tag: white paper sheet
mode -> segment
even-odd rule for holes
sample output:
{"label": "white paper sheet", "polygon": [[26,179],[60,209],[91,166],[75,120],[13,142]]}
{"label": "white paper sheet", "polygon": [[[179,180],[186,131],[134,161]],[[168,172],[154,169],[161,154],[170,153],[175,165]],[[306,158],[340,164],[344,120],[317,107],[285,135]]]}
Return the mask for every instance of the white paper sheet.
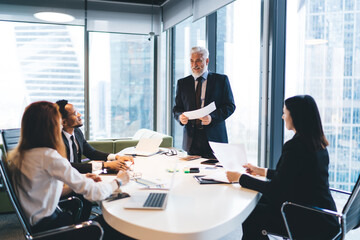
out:
{"label": "white paper sheet", "polygon": [[213,180],[226,183],[229,183],[229,179],[228,181],[226,174],[224,170],[220,171],[217,171],[213,173],[207,175],[201,178],[204,179],[209,180]]}
{"label": "white paper sheet", "polygon": [[215,102],[213,102],[203,108],[197,109],[198,110],[188,111],[183,113],[185,116],[189,118],[189,120],[198,119],[207,115],[208,115],[213,112],[216,108]]}
{"label": "white paper sheet", "polygon": [[243,165],[247,163],[246,153],[244,144],[229,144],[225,143],[209,142],[210,146],[214,152],[214,154],[222,166],[228,171],[233,171],[244,172],[244,170]]}

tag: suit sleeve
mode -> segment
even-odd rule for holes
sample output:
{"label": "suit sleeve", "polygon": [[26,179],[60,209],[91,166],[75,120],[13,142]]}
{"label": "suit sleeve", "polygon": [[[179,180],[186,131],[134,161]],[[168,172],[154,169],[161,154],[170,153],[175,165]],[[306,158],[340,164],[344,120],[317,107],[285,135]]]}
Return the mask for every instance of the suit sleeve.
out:
{"label": "suit sleeve", "polygon": [[76,169],[81,173],[91,173],[92,171],[92,164],[90,163],[71,163],[71,166]]}
{"label": "suit sleeve", "polygon": [[101,160],[106,161],[109,154],[109,153],[102,152],[95,149],[86,141],[84,136],[80,129],[76,129],[77,133],[76,137],[80,145],[81,143],[83,150],[82,154],[88,158],[92,160]]}
{"label": "suit sleeve", "polygon": [[83,155],[92,160],[101,160],[106,161],[109,154],[109,153],[102,152],[95,149],[85,140],[84,139],[83,146]]}
{"label": "suit sleeve", "polygon": [[276,172],[267,173],[271,175],[272,179],[271,181],[262,181],[254,178],[248,175],[242,175],[239,181],[241,186],[261,192],[265,196],[272,201],[281,202],[285,200],[283,196],[291,191],[297,191],[293,187],[298,180],[297,178],[299,169],[302,169],[301,165],[301,161],[302,157],[299,149],[296,149],[296,144],[286,143],[283,148],[282,155],[277,168]]}
{"label": "suit sleeve", "polygon": [[175,120],[179,122],[182,126],[183,125],[179,120],[179,117],[185,110],[184,104],[182,100],[182,96],[181,81],[179,80],[178,79],[177,84],[175,100],[175,104],[173,108],[173,112]]}
{"label": "suit sleeve", "polygon": [[222,98],[219,105],[216,106],[217,109],[213,112],[210,115],[212,119],[212,123],[219,123],[226,120],[235,110],[236,107],[234,101],[233,95],[228,77],[224,74],[224,82]]}

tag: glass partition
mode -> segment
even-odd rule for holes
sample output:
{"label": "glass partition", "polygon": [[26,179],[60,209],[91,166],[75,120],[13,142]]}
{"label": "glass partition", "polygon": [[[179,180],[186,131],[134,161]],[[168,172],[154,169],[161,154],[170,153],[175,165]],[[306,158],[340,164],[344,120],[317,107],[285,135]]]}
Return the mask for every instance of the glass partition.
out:
{"label": "glass partition", "polygon": [[83,72],[84,28],[79,26],[72,26],[0,21],[0,30],[1,34],[0,43],[0,87],[1,91],[0,98],[0,111],[3,115],[0,119],[0,129],[12,128],[16,128],[20,127],[21,118],[25,107],[32,102],[43,100],[54,102],[60,99],[66,99],[73,103],[80,113],[84,115],[84,79]]}
{"label": "glass partition", "polygon": [[90,138],[93,139],[127,137],[131,137],[138,129],[142,128],[153,129],[154,109],[154,81],[153,77],[154,61],[154,40],[149,41],[147,35],[136,35],[111,33],[89,32],[90,43],[89,62],[89,76],[90,88],[89,92],[90,114]]}
{"label": "glass partition", "polygon": [[217,11],[216,73],[226,74],[229,78],[235,100],[236,108],[235,112],[226,121],[228,135],[230,143],[243,143],[246,148],[248,161],[254,164],[258,163],[258,144],[259,110],[260,54],[260,39],[261,1],[237,1],[224,7]]}
{"label": "glass partition", "polygon": [[[360,71],[358,70],[360,55],[360,16],[359,12],[360,6],[359,1],[339,1],[335,0],[321,1],[306,0],[301,2],[293,1],[287,1],[287,24],[285,96],[288,97],[299,94],[307,94],[312,96],[318,104],[326,137],[330,143],[328,149],[330,156],[330,185],[334,187],[350,191],[360,173],[360,123],[359,119],[360,105],[359,89],[360,83]],[[289,131],[285,130],[285,142],[292,136]]]}

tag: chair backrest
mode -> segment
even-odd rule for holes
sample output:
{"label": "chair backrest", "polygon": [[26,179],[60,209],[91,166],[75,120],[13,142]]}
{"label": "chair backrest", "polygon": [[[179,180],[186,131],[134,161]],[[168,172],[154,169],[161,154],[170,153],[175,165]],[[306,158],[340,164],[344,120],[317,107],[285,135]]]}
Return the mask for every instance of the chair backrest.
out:
{"label": "chair backrest", "polygon": [[2,135],[3,143],[6,154],[7,153],[16,147],[19,142],[20,136],[20,128],[16,128],[14,129],[4,129],[1,131]]}
{"label": "chair backrest", "polygon": [[11,174],[8,168],[7,161],[6,163],[5,159],[0,150],[0,174],[2,177],[5,188],[9,196],[9,198],[13,206],[21,224],[23,228],[24,232],[26,236],[30,236],[32,232],[31,231],[31,227],[27,220],[26,219],[25,215],[22,210],[21,206],[18,200],[13,187],[11,183]]}
{"label": "chair backrest", "polygon": [[346,204],[343,209],[343,213],[345,221],[344,228],[343,230],[345,235],[348,231],[349,231],[355,228],[359,227],[360,223],[360,174],[358,178],[358,179],[348,200]]}

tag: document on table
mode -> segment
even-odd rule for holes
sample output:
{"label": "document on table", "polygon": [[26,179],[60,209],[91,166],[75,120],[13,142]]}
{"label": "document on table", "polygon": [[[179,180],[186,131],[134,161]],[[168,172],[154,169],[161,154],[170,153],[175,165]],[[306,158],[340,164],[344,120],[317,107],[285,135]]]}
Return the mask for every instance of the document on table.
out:
{"label": "document on table", "polygon": [[202,177],[201,178],[206,180],[210,180],[226,183],[230,183],[227,178],[225,171],[222,168],[220,171],[220,169],[216,171],[215,172]]}
{"label": "document on table", "polygon": [[187,117],[190,119],[188,120],[198,119],[207,115],[208,115],[213,112],[216,108],[215,102],[213,102],[208,105],[202,108],[196,110],[184,112],[183,114]]}
{"label": "document on table", "polygon": [[210,145],[215,155],[219,162],[219,165],[223,165],[223,169],[220,169],[213,173],[202,177],[202,179],[208,180],[212,180],[226,183],[230,183],[229,182],[226,176],[226,171],[233,171],[244,172],[243,165],[247,163],[245,148],[244,144],[231,144],[223,143],[209,142]]}
{"label": "document on table", "polygon": [[214,152],[214,154],[218,160],[220,165],[222,165],[226,170],[233,171],[243,172],[244,171],[243,164],[247,164],[247,160],[245,148],[244,144],[229,144],[225,143],[209,142],[210,146]]}

